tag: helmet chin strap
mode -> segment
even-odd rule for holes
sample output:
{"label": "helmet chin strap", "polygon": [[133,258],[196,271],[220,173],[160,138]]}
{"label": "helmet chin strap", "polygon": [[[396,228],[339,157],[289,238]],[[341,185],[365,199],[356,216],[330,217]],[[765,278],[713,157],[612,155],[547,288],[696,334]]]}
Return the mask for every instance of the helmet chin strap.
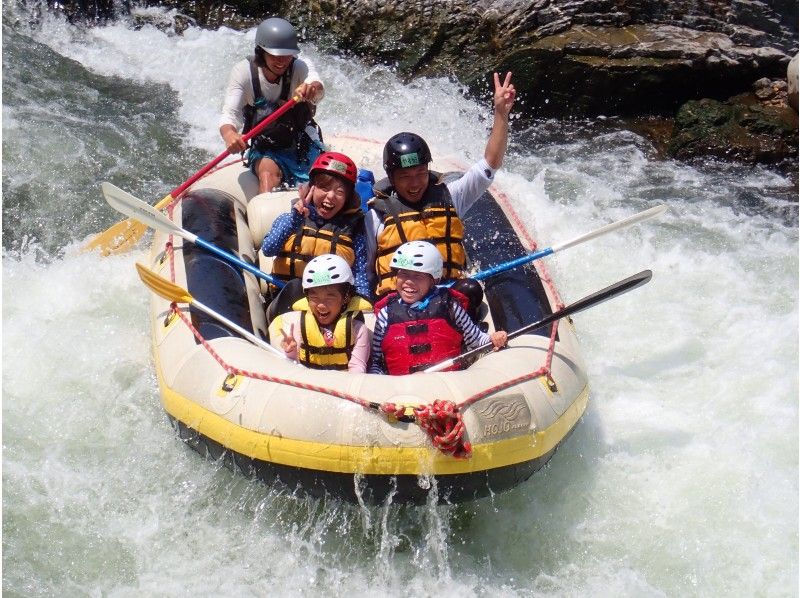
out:
{"label": "helmet chin strap", "polygon": [[264,63],[264,68],[271,73],[279,80],[283,75],[293,63],[296,57],[292,57],[292,59],[282,73],[277,72],[271,69],[269,65],[269,62],[265,56]]}

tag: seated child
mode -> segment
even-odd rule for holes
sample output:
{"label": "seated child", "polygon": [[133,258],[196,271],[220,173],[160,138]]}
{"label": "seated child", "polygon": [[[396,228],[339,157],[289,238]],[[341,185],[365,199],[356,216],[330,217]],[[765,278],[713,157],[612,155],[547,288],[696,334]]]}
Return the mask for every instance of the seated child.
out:
{"label": "seated child", "polygon": [[307,265],[303,274],[302,282],[305,298],[299,300],[292,306],[294,311],[277,316],[275,324],[283,336],[281,346],[287,357],[313,369],[346,370],[365,373],[370,349],[369,330],[358,316],[362,310],[371,310],[371,303],[353,293],[353,275],[346,261],[338,255],[325,254],[314,258]]}
{"label": "seated child", "polygon": [[460,354],[462,350],[462,342],[469,349],[492,342],[496,351],[507,343],[507,332],[497,331],[489,335],[481,331],[464,310],[468,299],[458,291],[435,286],[442,276],[443,262],[439,249],[426,241],[413,241],[402,245],[395,251],[390,267],[396,272],[396,290],[383,298],[374,306],[377,317],[372,343],[372,353],[369,372],[401,375],[418,371]]}
{"label": "seated child", "polygon": [[304,267],[315,257],[324,254],[335,254],[344,258],[354,273],[356,292],[365,297],[371,297],[367,273],[367,254],[364,224],[364,215],[360,208],[361,200],[355,189],[357,170],[355,163],[346,155],[335,152],[324,152],[314,162],[309,172],[310,184],[306,194],[294,204],[293,209],[276,218],[270,231],[263,240],[261,250],[267,256],[275,256],[272,266],[272,276],[286,282],[302,276]]}

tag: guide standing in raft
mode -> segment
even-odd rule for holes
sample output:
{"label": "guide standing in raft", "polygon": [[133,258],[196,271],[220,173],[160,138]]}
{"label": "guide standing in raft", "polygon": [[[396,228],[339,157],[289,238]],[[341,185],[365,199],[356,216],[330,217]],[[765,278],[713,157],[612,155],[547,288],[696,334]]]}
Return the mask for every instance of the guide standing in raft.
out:
{"label": "guide standing in raft", "polygon": [[232,69],[224,101],[219,130],[228,151],[232,154],[246,151],[247,145],[241,136],[293,96],[297,96],[302,100],[252,141],[248,157],[249,166],[259,180],[259,193],[268,192],[283,183],[292,186],[308,181],[308,169],[323,149],[319,128],[313,120],[315,105],[324,97],[324,88],[319,76],[310,62],[297,57],[300,52],[294,27],[286,19],[270,18],[260,24],[256,32],[254,56],[239,62]]}

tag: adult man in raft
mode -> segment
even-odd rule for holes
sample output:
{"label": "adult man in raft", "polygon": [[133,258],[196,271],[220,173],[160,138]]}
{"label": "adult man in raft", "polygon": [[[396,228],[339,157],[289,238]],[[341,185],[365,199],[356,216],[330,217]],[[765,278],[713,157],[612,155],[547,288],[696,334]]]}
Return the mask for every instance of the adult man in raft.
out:
{"label": "adult man in raft", "polygon": [[463,245],[463,226],[461,218],[478,198],[486,191],[493,181],[495,173],[501,166],[507,147],[510,114],[516,95],[509,71],[502,84],[498,74],[494,73],[494,123],[482,158],[458,179],[445,184],[429,171],[428,165],[432,159],[427,143],[418,135],[404,131],[389,139],[384,148],[383,163],[389,183],[376,186],[375,197],[369,203],[370,209],[366,217],[368,265],[372,267],[371,280],[376,296],[380,297],[395,289],[395,275],[390,262],[397,248],[408,241],[423,240],[431,242],[440,250],[444,263],[443,280],[461,279],[455,288],[470,298],[469,314],[474,317],[484,295],[478,281],[463,278],[466,265],[466,257]]}
{"label": "adult man in raft", "polygon": [[313,119],[313,106],[324,97],[324,88],[313,66],[308,61],[297,57],[300,52],[294,27],[286,20],[273,17],[263,21],[256,30],[254,55],[237,63],[232,69],[224,101],[219,131],[230,154],[246,151],[247,145],[242,136],[293,96],[298,96],[302,101],[284,114],[251,141],[248,161],[251,169],[259,181],[259,193],[269,192],[283,182],[290,186],[308,181],[308,170],[323,149],[319,129]]}

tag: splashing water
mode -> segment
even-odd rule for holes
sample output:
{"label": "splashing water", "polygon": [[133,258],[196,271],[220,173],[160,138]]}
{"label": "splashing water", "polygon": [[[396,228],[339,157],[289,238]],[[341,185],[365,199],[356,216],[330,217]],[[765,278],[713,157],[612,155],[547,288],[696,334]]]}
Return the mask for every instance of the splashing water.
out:
{"label": "splashing water", "polygon": [[[222,150],[216,120],[230,65],[252,47],[254,32],[189,30],[179,38],[146,25],[135,31],[127,20],[85,30],[46,14],[33,26],[19,9],[4,6],[3,25],[3,588],[13,595],[222,595],[311,594],[479,596],[484,595],[797,595],[798,427],[797,423],[798,307],[797,204],[786,201],[790,181],[765,169],[716,163],[699,166],[656,160],[648,141],[603,122],[545,123],[512,130],[512,148],[498,180],[544,248],[660,203],[671,206],[664,217],[566,251],[547,262],[567,301],[649,266],[655,273],[650,285],[575,318],[593,390],[586,416],[546,468],[516,490],[462,506],[368,507],[302,497],[249,481],[201,458],[180,443],[163,415],[149,353],[148,298],[132,267],[145,248],[109,259],[77,252],[82,240],[119,219],[101,200],[98,183],[108,179],[153,203]],[[424,133],[434,151],[474,160],[482,155],[490,114],[490,97],[471,101],[444,78],[401,84],[390,69],[319,53],[310,43],[302,47],[325,79],[327,93],[317,116],[326,134],[354,132],[381,140],[404,128]]]}

